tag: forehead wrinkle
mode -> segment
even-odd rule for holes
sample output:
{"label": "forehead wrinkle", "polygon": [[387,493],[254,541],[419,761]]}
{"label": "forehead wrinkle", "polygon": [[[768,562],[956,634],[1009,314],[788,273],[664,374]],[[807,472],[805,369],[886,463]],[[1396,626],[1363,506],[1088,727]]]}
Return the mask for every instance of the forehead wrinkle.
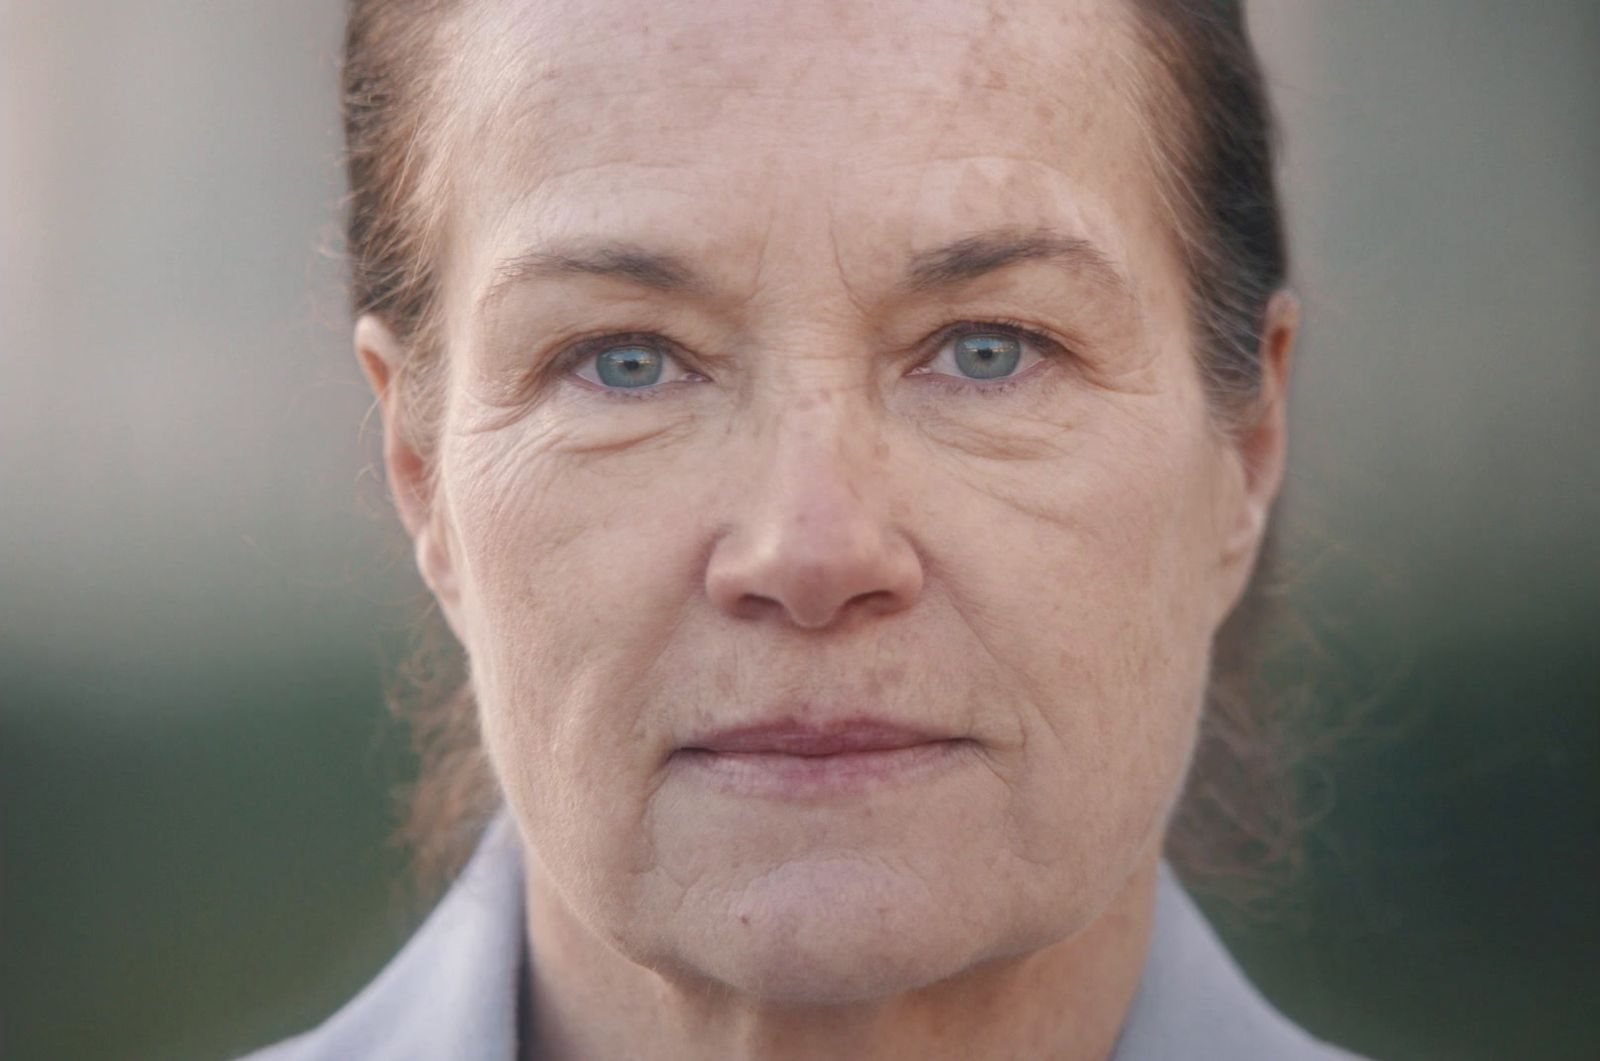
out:
{"label": "forehead wrinkle", "polygon": [[[683,136],[726,111],[684,114],[650,127],[673,137],[649,136],[651,154],[643,158],[620,157],[641,141],[628,134],[629,108],[580,122],[559,105],[562,101],[623,95],[649,86],[581,76],[592,65],[566,52],[563,43],[603,47],[613,62],[620,47],[641,56],[690,58],[697,53],[667,47],[669,42],[691,45],[716,23],[713,17],[688,13],[677,28],[663,23],[652,36],[614,30],[608,25],[557,20],[558,32],[515,33],[501,20],[480,17],[472,28],[483,61],[467,62],[468,47],[457,50],[455,64],[462,66],[458,87],[474,89],[458,96],[456,134],[473,144],[473,153],[484,153],[530,178],[534,173],[615,166],[692,170],[697,154],[694,144]],[[1123,78],[1129,57],[1118,47],[1096,48],[1063,64],[1059,55],[1041,54],[1027,26],[1035,21],[1019,17],[973,34],[918,23],[921,37],[966,40],[969,62],[949,67],[918,51],[900,59],[922,75],[948,69],[964,71],[944,82],[946,88],[959,89],[929,116],[934,128],[905,128],[888,143],[892,149],[912,136],[934,148],[920,153],[919,164],[952,160],[968,153],[937,149],[941,141],[957,136],[960,117],[974,113],[959,100],[1037,100],[1036,113],[1045,118],[1052,111],[1079,126],[1094,119],[1071,97],[1072,107],[1064,104],[1060,83],[1100,82],[1092,73],[1110,74],[1116,97],[1130,96]],[[924,89],[879,83],[869,76],[842,93],[816,80],[794,81],[780,75],[779,64],[757,61],[772,38],[744,25],[738,34],[741,56],[722,55],[712,68],[691,63],[673,68],[679,89],[693,99],[710,92],[723,99],[733,73],[749,79],[744,99],[781,98],[795,103],[915,95]],[[872,301],[863,286],[866,277],[850,273],[844,246],[852,225],[837,228],[830,217],[831,257],[852,305],[863,312]],[[764,130],[771,135],[746,148],[766,150],[780,144],[801,152],[809,130],[795,128],[792,115]],[[758,288],[778,263],[772,217],[767,217],[758,241],[754,277]],[[1072,4],[1052,14],[1058,21],[1091,25],[1098,36],[1110,28],[1117,44],[1127,38],[1119,19],[1089,19]],[[478,195],[468,208],[478,222],[493,227],[512,210],[509,204]],[[1039,166],[1041,159],[1015,143],[985,144],[985,155]],[[974,63],[1003,70],[1009,76],[998,84],[971,70]],[[1063,127],[1054,130],[1053,142],[1064,145],[1080,140]],[[475,271],[480,284],[495,285],[487,270]],[[813,77],[823,75],[826,63],[807,64]],[[574,159],[563,148],[570,141],[582,149]],[[996,217],[994,221],[1027,222],[1027,218]],[[1144,281],[1137,271],[1122,280]],[[741,119],[741,129],[761,131]],[[854,169],[843,157],[835,164]],[[714,1],[706,11],[722,10]],[[894,137],[891,125],[883,134]]]}
{"label": "forehead wrinkle", "polygon": [[[1017,75],[1045,87],[1062,73],[1048,49],[1040,55],[1039,31],[1075,24],[1093,27],[1125,18],[1120,6],[1050,1],[1031,11],[1008,9],[1005,15],[963,2],[902,4],[901,17],[914,17],[918,47],[907,48],[904,24],[881,5],[792,2],[772,6],[714,0],[661,5],[624,2],[584,4],[587,17],[573,18],[574,10],[535,2],[467,5],[456,22],[452,46],[462,99],[491,110],[517,89],[541,84],[551,101],[629,96],[659,85],[664,74],[678,90],[702,89],[719,97],[772,98],[799,102],[858,101],[865,92],[882,95],[923,92],[943,86],[962,99],[975,89],[996,87]],[[851,70],[881,68],[921,74],[918,86],[886,87],[860,75],[843,78],[819,54],[849,55]],[[949,44],[929,49],[930,41]],[[763,17],[750,18],[754,6]]]}
{"label": "forehead wrinkle", "polygon": [[[458,147],[480,156],[508,150],[518,164],[563,153],[554,141],[574,140],[587,153],[627,153],[638,141],[624,130],[633,109],[619,105],[642,94],[676,92],[680,95],[670,113],[657,115],[646,131],[693,134],[705,124],[728,119],[731,96],[744,108],[763,100],[802,105],[857,104],[935,94],[944,96],[938,142],[951,132],[950,123],[984,109],[974,99],[1010,98],[1054,101],[1061,81],[1080,82],[1105,61],[1100,49],[1064,66],[1059,55],[1040,53],[1024,18],[949,28],[918,18],[919,38],[948,38],[965,42],[959,61],[850,38],[851,76],[842,79],[825,56],[792,47],[795,38],[744,24],[719,27],[715,0],[696,13],[674,10],[657,30],[596,28],[526,6],[525,17],[507,24],[490,16],[497,8],[482,5],[471,32],[460,32],[455,50]],[[795,114],[772,114],[774,139],[767,146],[792,142],[797,132]],[[572,115],[568,105],[604,100],[605,113]],[[747,139],[761,115],[739,115]],[[667,66],[639,70],[633,62],[671,60]],[[700,148],[683,148],[679,160],[691,162]],[[666,146],[661,137],[651,137],[653,150]],[[884,79],[872,75],[891,70],[901,75]],[[822,27],[811,25],[810,35],[827,36]],[[951,11],[941,8],[942,21],[951,21]],[[983,71],[1004,72],[997,82]]]}

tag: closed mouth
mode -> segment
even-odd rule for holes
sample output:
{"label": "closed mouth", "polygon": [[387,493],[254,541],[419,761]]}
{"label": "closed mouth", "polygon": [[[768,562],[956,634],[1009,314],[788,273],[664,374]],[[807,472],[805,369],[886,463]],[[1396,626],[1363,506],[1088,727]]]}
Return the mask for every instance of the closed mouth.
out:
{"label": "closed mouth", "polygon": [[976,746],[970,739],[945,736],[873,720],[856,719],[827,725],[808,725],[789,721],[716,731],[679,747],[672,758],[712,781],[717,788],[735,793],[795,798],[866,791],[899,781],[907,781],[954,761],[960,753]]}

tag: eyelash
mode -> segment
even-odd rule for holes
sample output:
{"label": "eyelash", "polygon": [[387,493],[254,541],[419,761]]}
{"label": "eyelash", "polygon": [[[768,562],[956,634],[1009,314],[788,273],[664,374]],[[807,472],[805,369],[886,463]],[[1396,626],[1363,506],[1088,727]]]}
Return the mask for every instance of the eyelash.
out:
{"label": "eyelash", "polygon": [[[999,333],[1014,337],[1034,347],[1047,358],[1061,356],[1064,352],[1061,343],[1044,333],[1013,319],[965,320],[948,326],[936,334],[937,347],[934,356],[949,342],[972,334]],[[570,373],[586,359],[615,346],[633,344],[650,348],[676,358],[675,345],[657,333],[612,333],[580,341],[560,359],[562,373]],[[991,397],[1000,395],[1031,378],[1032,372],[1024,369],[1024,374],[1010,376],[998,381],[963,380],[958,377],[939,375],[936,385]],[[659,399],[670,387],[658,385],[631,390],[623,388],[592,388],[602,400],[646,401]],[[931,357],[916,367],[921,367],[931,361]]]}

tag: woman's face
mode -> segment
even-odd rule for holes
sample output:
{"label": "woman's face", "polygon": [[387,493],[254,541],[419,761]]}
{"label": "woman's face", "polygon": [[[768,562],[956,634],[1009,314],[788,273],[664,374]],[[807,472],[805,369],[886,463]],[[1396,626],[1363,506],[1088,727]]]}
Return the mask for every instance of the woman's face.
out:
{"label": "woman's face", "polygon": [[[444,146],[450,192],[443,279],[448,386],[433,494],[414,527],[420,564],[468,652],[489,755],[545,882],[577,920],[637,963],[795,1003],[875,997],[1072,936],[1154,859],[1191,750],[1213,632],[1244,586],[1271,490],[1209,420],[1185,316],[1186,282],[1145,137],[1169,135],[1135,93],[1151,75],[1119,3],[787,4],[618,0],[580,5],[471,4],[452,46]],[[375,373],[394,357],[390,339],[370,320],[357,336]],[[420,474],[391,450],[391,475]]]}

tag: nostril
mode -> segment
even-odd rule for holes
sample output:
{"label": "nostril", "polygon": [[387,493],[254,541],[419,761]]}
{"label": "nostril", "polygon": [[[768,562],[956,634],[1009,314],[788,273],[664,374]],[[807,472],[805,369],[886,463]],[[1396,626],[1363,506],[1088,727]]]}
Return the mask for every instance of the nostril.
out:
{"label": "nostril", "polygon": [[877,590],[862,595],[850,603],[869,610],[876,614],[885,614],[897,610],[902,606],[898,594],[889,590]]}
{"label": "nostril", "polygon": [[739,596],[734,600],[729,610],[735,618],[752,621],[761,620],[776,611],[782,613],[785,609],[781,602],[765,596],[747,593]]}

